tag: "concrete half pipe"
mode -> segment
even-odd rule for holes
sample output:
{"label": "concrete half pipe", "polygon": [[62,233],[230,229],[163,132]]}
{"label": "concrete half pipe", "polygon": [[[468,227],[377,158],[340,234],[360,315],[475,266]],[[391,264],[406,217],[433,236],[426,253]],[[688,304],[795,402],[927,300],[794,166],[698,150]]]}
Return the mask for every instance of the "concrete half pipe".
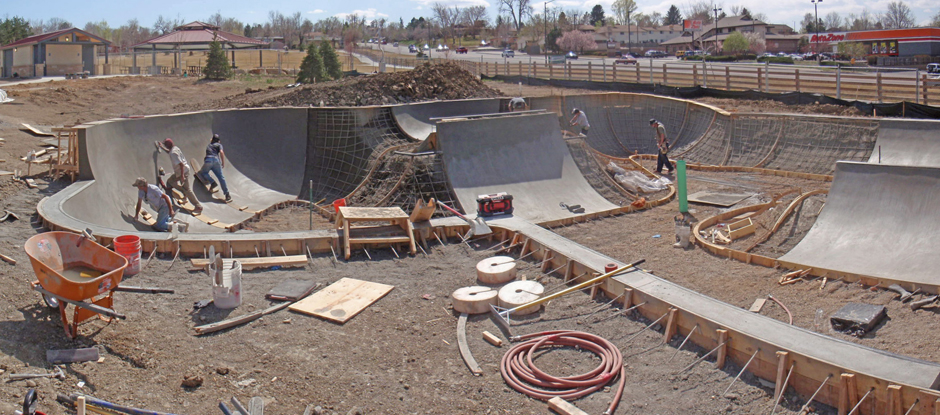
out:
{"label": "concrete half pipe", "polygon": [[524,114],[469,120],[444,120],[438,124],[438,140],[443,153],[446,172],[459,201],[467,213],[475,212],[477,195],[504,192],[512,194],[514,198],[515,215],[536,223],[575,216],[559,204],[582,205],[587,213],[611,209],[616,207],[597,193],[583,177],[562,138],[556,115],[551,113],[538,114]]}
{"label": "concrete half pipe", "polygon": [[869,163],[876,163],[933,167],[940,167],[940,121],[884,119],[880,120],[876,146],[869,159]]}

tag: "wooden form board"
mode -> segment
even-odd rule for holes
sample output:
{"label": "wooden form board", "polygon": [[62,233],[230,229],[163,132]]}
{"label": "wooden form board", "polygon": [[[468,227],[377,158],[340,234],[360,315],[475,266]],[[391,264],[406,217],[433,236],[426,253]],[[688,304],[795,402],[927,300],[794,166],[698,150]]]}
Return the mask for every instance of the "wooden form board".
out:
{"label": "wooden form board", "polygon": [[[307,263],[307,257],[304,255],[290,255],[288,256],[281,256],[250,258],[227,258],[223,259],[223,268],[227,269],[231,268],[232,262],[236,260],[242,264],[242,268],[245,270],[278,266],[287,267],[304,267]],[[208,259],[195,258],[191,260],[193,268],[207,268],[211,261]]]}
{"label": "wooden form board", "polygon": [[756,230],[756,226],[753,222],[750,217],[744,219],[737,222],[732,223],[728,225],[729,234],[728,237],[733,240],[754,233]]}
{"label": "wooden form board", "polygon": [[289,307],[293,311],[316,316],[340,323],[344,323],[375,302],[392,290],[393,286],[348,278],[342,278],[319,292]]}

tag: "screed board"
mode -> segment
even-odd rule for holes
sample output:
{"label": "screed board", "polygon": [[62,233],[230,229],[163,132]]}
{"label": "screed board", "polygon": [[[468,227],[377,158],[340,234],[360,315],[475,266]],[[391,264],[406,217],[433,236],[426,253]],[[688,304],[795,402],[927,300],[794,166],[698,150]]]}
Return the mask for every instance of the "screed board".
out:
{"label": "screed board", "polygon": [[290,310],[312,315],[340,323],[344,323],[381,298],[393,289],[393,286],[348,278],[343,278],[324,289],[289,307]]}

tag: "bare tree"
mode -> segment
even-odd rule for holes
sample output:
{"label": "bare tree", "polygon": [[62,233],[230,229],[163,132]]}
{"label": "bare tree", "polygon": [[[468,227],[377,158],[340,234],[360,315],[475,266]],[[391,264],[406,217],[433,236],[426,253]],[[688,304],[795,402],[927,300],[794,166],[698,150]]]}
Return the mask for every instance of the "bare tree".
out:
{"label": "bare tree", "polygon": [[823,21],[822,26],[826,27],[828,31],[841,31],[845,28],[844,21],[840,15],[834,11],[826,15]]}
{"label": "bare tree", "polygon": [[171,22],[166,19],[160,14],[157,19],[153,25],[153,31],[157,34],[161,34],[159,35],[165,34],[171,32],[173,28]]}
{"label": "bare tree", "polygon": [[488,25],[487,18],[487,13],[486,6],[478,5],[480,6],[471,6],[464,8],[460,20],[461,23],[467,27],[470,34],[475,37]]}
{"label": "bare tree", "polygon": [[900,1],[893,1],[889,3],[886,11],[882,14],[881,19],[883,26],[890,29],[901,28],[909,28],[915,25],[913,14],[911,10],[903,1],[899,0]]}
{"label": "bare tree", "polygon": [[532,9],[531,0],[498,0],[499,8],[500,13],[504,12],[508,12],[513,26],[516,30],[519,30],[526,18],[532,16]]}
{"label": "bare tree", "polygon": [[630,25],[631,14],[634,14],[637,9],[637,3],[633,0],[615,0],[612,4],[611,8],[618,24],[625,25]]}
{"label": "bare tree", "polygon": [[99,22],[87,22],[84,28],[85,31],[108,40],[112,40],[112,28],[108,24],[106,20],[102,20]]}
{"label": "bare tree", "polygon": [[933,27],[940,27],[940,12],[937,13],[937,14],[933,16],[932,22],[929,24]]}
{"label": "bare tree", "polygon": [[875,19],[867,9],[864,9],[860,15],[850,14],[846,20],[846,29],[851,31],[870,30],[875,28]]}
{"label": "bare tree", "polygon": [[454,28],[460,16],[460,11],[457,7],[451,8],[447,5],[438,2],[433,4],[431,7],[434,17],[441,26],[443,37],[454,37]]}

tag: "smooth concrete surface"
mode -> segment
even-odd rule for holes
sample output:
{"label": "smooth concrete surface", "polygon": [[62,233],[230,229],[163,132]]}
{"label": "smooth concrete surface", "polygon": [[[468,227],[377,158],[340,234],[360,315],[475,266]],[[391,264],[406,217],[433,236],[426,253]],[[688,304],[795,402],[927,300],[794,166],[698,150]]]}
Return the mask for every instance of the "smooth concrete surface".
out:
{"label": "smooth concrete surface", "polygon": [[[169,177],[172,172],[169,155],[155,149],[154,142],[172,138],[189,160],[195,159],[201,167],[207,146],[213,133],[220,134],[226,157],[224,175],[235,203],[231,205],[215,199],[199,183],[194,183],[194,192],[204,207],[204,216],[228,223],[236,223],[252,217],[252,213],[239,210],[232,205],[247,206],[252,210],[260,210],[278,202],[295,199],[300,190],[304,171],[306,141],[306,109],[283,108],[279,109],[251,109],[205,112],[115,120],[99,123],[86,129],[83,142],[94,184],[85,187],[63,203],[62,208],[73,218],[111,228],[132,231],[147,231],[150,227],[133,220],[133,209],[137,199],[137,190],[130,184],[138,177],[143,177],[152,183],[156,182],[158,168],[163,167]],[[190,223],[190,232],[224,232],[186,214],[177,214],[176,218]]]}
{"label": "smooth concrete surface", "polygon": [[879,129],[876,144],[868,161],[872,163],[934,167],[940,167],[940,121],[926,120],[881,119],[879,123]]}
{"label": "smooth concrete surface", "polygon": [[513,196],[514,215],[536,223],[576,216],[559,204],[581,205],[587,213],[611,209],[616,207],[597,193],[583,177],[562,138],[555,113],[523,114],[471,120],[445,120],[438,124],[438,141],[443,155],[445,170],[459,201],[466,212],[476,212],[478,195],[506,192]]}
{"label": "smooth concrete surface", "polygon": [[438,101],[398,105],[390,107],[396,122],[403,132],[415,140],[425,140],[435,129],[436,121],[431,118],[452,117],[467,115],[490,114],[499,112],[501,99],[472,99],[468,100]]}
{"label": "smooth concrete surface", "polygon": [[940,257],[932,237],[940,232],[940,223],[936,214],[940,201],[940,168],[861,163],[839,162],[837,166],[835,176],[824,208],[813,226],[800,243],[778,260],[818,268],[887,279],[940,286]]}

